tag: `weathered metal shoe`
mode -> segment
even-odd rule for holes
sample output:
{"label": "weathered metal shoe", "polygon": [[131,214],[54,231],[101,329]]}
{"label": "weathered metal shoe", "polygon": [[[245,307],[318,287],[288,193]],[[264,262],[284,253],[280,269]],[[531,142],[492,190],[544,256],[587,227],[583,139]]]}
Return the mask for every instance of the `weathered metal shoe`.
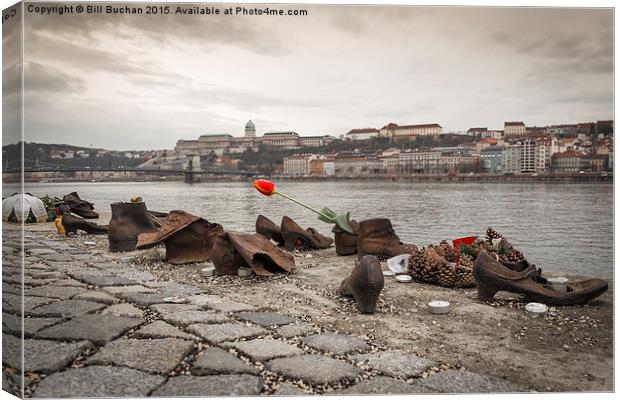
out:
{"label": "weathered metal shoe", "polygon": [[107,234],[108,232],[108,226],[102,226],[72,215],[67,213],[63,213],[61,220],[61,224],[63,225],[66,237],[71,233],[76,234],[78,230],[82,230],[89,234],[96,234],[94,235]]}
{"label": "weathered metal shoe", "polygon": [[138,235],[137,249],[145,249],[153,247],[163,242],[166,248],[166,260],[173,264],[195,263],[204,262],[210,259],[211,253],[216,236],[224,231],[221,225],[210,222],[204,219],[179,210],[172,210],[165,219],[161,220],[161,228],[156,232],[152,232],[142,233]]}
{"label": "weathered metal shoe", "polygon": [[239,267],[250,267],[256,276],[270,276],[275,273],[286,272],[291,272],[295,267],[294,257],[289,253],[277,247],[265,237],[259,234],[251,234],[228,232],[220,234],[216,237],[212,252],[212,260],[216,269],[217,275],[225,275],[236,274]]}
{"label": "weathered metal shoe", "polygon": [[349,233],[343,230],[336,225],[331,229],[334,234],[334,240],[337,254],[342,256],[356,254],[357,252],[357,244],[359,227],[359,223],[354,220],[351,220],[351,226],[353,229],[353,234]]}
{"label": "weathered metal shoe", "polygon": [[70,207],[70,211],[84,218],[94,219],[99,217],[98,213],[94,211],[94,207],[93,203],[83,200],[79,196],[76,191],[63,196],[63,200]]}
{"label": "weathered metal shoe", "polygon": [[583,304],[603,294],[608,288],[608,283],[601,279],[589,279],[569,284],[567,292],[560,292],[548,288],[531,278],[537,274],[537,269],[532,265],[521,271],[513,271],[498,261],[487,252],[482,252],[476,259],[474,266],[474,274],[477,286],[479,299],[484,301],[491,300],[499,290],[522,294],[531,300],[553,306],[567,306]]}
{"label": "weathered metal shoe", "polygon": [[282,218],[280,229],[285,242],[285,246],[287,250],[292,251],[296,248],[301,249],[324,249],[329,247],[333,243],[333,239],[322,235],[312,228],[305,230],[290,218],[286,216]]}
{"label": "weathered metal shoe", "polygon": [[257,233],[262,235],[266,237],[267,239],[271,239],[278,243],[279,246],[284,246],[285,242],[280,229],[276,224],[266,217],[262,215],[258,215],[256,222],[256,226],[255,228]]}
{"label": "weathered metal shoe", "polygon": [[157,228],[148,212],[144,202],[130,203],[132,202],[117,202],[111,204],[112,214],[108,229],[109,249],[112,252],[135,251],[139,233],[156,232]]}
{"label": "weathered metal shoe", "polygon": [[357,240],[357,246],[358,260],[367,255],[374,255],[382,259],[391,258],[403,254],[409,254],[418,249],[415,245],[402,243],[394,231],[390,220],[386,218],[377,218],[359,222],[359,228]]}
{"label": "weathered metal shoe", "polygon": [[374,313],[379,296],[384,286],[384,278],[379,259],[375,256],[370,255],[366,255],[358,262],[349,276],[341,283],[340,292],[342,295],[355,298],[359,311],[363,313]]}

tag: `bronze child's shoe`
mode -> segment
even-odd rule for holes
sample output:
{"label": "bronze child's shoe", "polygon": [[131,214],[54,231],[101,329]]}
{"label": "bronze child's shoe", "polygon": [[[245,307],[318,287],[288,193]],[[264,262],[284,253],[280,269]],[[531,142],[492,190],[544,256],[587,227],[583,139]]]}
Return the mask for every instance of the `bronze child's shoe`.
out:
{"label": "bronze child's shoe", "polygon": [[136,249],[139,233],[156,232],[157,228],[148,212],[144,202],[118,202],[111,204],[112,214],[108,229],[109,249],[113,252],[117,252],[132,251]]}
{"label": "bronze child's shoe", "polygon": [[334,234],[334,239],[336,250],[337,255],[351,255],[357,253],[357,242],[358,238],[359,224],[355,220],[351,220],[351,226],[353,229],[353,233],[349,233],[343,230],[336,225],[331,229]]}
{"label": "bronze child's shoe", "polygon": [[368,255],[361,258],[361,261],[357,262],[349,277],[342,281],[340,288],[340,293],[345,296],[352,297],[356,300],[357,306],[360,312],[365,313],[374,313],[379,296],[384,286],[384,278],[379,259],[374,256]]}
{"label": "bronze child's shoe", "polygon": [[99,217],[98,213],[94,211],[94,204],[87,201],[82,200],[76,192],[72,192],[62,197],[64,202],[66,202],[70,209],[70,211],[84,218],[94,219]]}
{"label": "bronze child's shoe", "polygon": [[291,251],[296,248],[309,249],[323,249],[329,247],[332,242],[331,238],[328,238],[320,234],[315,230],[311,228],[305,230],[302,228],[290,218],[284,215],[281,222],[281,231],[285,244],[286,250]]}
{"label": "bronze child's shoe", "polygon": [[515,271],[508,268],[498,261],[487,252],[482,252],[477,258],[474,265],[474,276],[476,281],[479,299],[484,301],[491,300],[498,291],[505,291],[522,294],[531,300],[553,306],[567,306],[583,304],[603,294],[608,288],[607,282],[601,279],[590,279],[570,284],[566,292],[561,292],[547,288],[543,284],[532,279],[539,271],[532,265],[521,271]]}
{"label": "bronze child's shoe", "polygon": [[71,214],[66,213],[62,215],[61,222],[64,228],[66,237],[71,233],[76,234],[78,229],[86,232],[89,234],[95,234],[95,235],[108,233],[108,226],[103,226],[87,221],[82,218],[71,215]]}
{"label": "bronze child's shoe", "polygon": [[285,242],[280,229],[276,224],[266,217],[260,214],[257,218],[255,228],[257,233],[262,235],[268,239],[271,239],[278,243],[279,246],[284,246]]}
{"label": "bronze child's shoe", "polygon": [[357,246],[358,260],[367,255],[374,255],[382,259],[391,258],[403,254],[407,254],[417,250],[415,245],[402,243],[394,231],[390,220],[386,218],[377,218],[359,222],[359,228],[357,242]]}
{"label": "bronze child's shoe", "polygon": [[210,259],[212,249],[215,239],[218,234],[223,232],[222,226],[218,224],[212,223],[204,219],[179,210],[172,210],[164,220],[162,220],[160,229],[156,232],[141,233],[138,237],[137,249],[145,249],[153,247],[160,243],[164,242],[166,249],[166,260],[173,264],[196,263],[206,261]]}

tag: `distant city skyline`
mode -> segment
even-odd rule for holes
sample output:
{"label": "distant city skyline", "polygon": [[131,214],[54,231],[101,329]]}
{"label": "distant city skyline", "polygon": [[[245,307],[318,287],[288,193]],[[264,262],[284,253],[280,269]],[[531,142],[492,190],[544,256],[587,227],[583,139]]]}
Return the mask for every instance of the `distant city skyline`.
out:
{"label": "distant city skyline", "polygon": [[[194,139],[202,134],[225,133],[241,137],[246,120],[254,120],[258,136],[270,131],[294,131],[303,136],[343,134],[354,128],[380,128],[391,121],[400,125],[439,123],[445,132],[464,131],[474,126],[501,130],[505,121],[523,121],[528,127],[613,119],[613,9],[339,6],[281,5],[274,8],[309,10],[306,17],[91,15],[50,15],[26,14],[25,43],[25,95],[26,141],[62,143],[111,149],[172,149],[178,139]],[[14,78],[7,55],[3,64],[5,79]],[[14,25],[3,24],[5,40],[10,40]],[[8,83],[6,88],[15,89],[19,86]]]}

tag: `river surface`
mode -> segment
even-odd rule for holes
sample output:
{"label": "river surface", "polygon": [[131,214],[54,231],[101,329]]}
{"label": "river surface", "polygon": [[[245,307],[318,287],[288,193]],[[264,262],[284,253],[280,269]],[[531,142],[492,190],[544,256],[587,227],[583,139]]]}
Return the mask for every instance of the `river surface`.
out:
{"label": "river surface", "polygon": [[[336,182],[286,182],[278,189],[317,208],[329,207],[338,212],[351,211],[352,217],[358,220],[375,217],[389,217],[402,241],[422,245],[472,235],[484,235],[487,226],[493,227],[525,254],[528,260],[549,271],[565,272],[609,278],[613,277],[613,184],[584,184],[416,183],[340,181]],[[313,213],[280,197],[266,197],[257,192],[250,182],[226,182],[187,184],[179,182],[142,183],[61,183],[29,184],[26,190],[36,196],[49,195],[60,196],[75,190],[83,198],[94,202],[96,209],[110,211],[109,203],[127,200],[134,195],[141,195],[150,209],[160,211],[181,209],[221,224],[228,230],[253,232],[257,214],[263,214],[278,224],[283,215],[288,215],[305,227],[312,226],[329,235],[330,227],[317,219]]]}

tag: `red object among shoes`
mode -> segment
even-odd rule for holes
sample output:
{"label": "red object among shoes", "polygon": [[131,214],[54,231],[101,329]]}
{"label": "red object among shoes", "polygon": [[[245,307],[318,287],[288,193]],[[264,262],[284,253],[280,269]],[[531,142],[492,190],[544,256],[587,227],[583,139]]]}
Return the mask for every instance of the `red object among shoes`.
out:
{"label": "red object among shoes", "polygon": [[456,257],[456,263],[460,262],[459,261],[459,254],[461,245],[466,245],[468,246],[473,244],[477,238],[477,236],[468,236],[470,237],[465,237],[454,239],[452,242]]}

